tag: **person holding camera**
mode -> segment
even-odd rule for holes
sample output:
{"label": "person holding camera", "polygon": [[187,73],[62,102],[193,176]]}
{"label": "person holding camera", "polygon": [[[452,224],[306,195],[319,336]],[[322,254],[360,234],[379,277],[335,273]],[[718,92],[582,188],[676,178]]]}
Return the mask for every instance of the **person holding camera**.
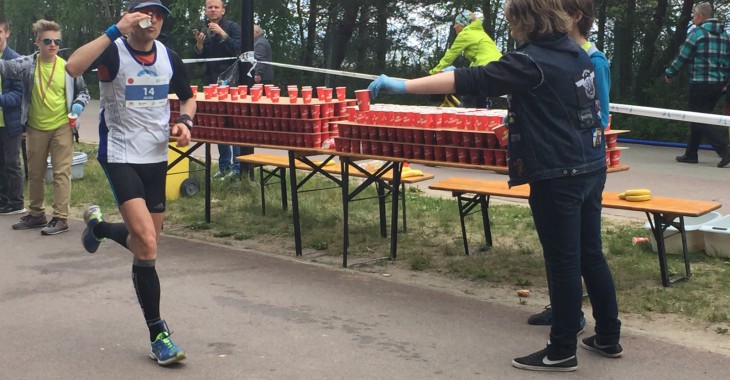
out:
{"label": "person holding camera", "polygon": [[[222,0],[205,0],[205,13],[207,21],[202,31],[194,30],[192,34],[196,42],[194,49],[195,58],[211,58],[234,57],[239,54],[241,47],[241,28],[239,24],[225,18],[225,7]],[[212,178],[221,179],[232,177],[237,179],[240,175],[240,163],[234,159],[241,154],[239,146],[218,144],[219,158],[219,171]],[[231,65],[230,61],[205,62],[204,79],[206,84],[217,83],[219,75]]]}

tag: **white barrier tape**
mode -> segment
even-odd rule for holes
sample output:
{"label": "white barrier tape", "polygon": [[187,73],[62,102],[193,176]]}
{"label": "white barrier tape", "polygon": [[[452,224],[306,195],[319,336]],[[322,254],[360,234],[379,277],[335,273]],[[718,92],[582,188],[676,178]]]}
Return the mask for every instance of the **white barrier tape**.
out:
{"label": "white barrier tape", "polygon": [[234,60],[238,58],[236,57],[223,57],[221,58],[213,58],[193,59],[182,59],[183,63],[195,63],[212,62],[221,61]]}
{"label": "white barrier tape", "polygon": [[[376,75],[355,73],[337,70],[317,68],[288,64],[264,61],[257,61],[254,57],[254,52],[252,51],[241,53],[238,59],[244,62],[248,62],[255,66],[258,63],[267,64],[275,66],[300,70],[333,75],[349,77],[370,80],[374,80],[379,77]],[[397,80],[401,78],[393,78]]]}
{"label": "white barrier tape", "polygon": [[609,107],[609,111],[620,113],[639,116],[644,116],[665,119],[716,125],[725,126],[730,126],[730,116],[675,110],[649,107],[611,103]]}

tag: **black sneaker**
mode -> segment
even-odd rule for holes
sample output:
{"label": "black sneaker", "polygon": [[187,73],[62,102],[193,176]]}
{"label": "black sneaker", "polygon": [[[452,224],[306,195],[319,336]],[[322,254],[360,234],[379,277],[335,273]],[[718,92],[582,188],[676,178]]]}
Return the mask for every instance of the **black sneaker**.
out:
{"label": "black sneaker", "polygon": [[6,205],[2,207],[0,207],[0,215],[4,216],[13,215],[17,215],[22,214],[27,212],[27,209],[22,206],[16,207]]}
{"label": "black sneaker", "polygon": [[41,229],[41,235],[56,235],[68,231],[69,229],[66,219],[56,218],[58,217],[53,217],[49,223]]}
{"label": "black sneaker", "polygon": [[12,225],[12,230],[21,230],[35,228],[40,228],[45,227],[48,223],[45,215],[35,217],[30,214],[21,217],[19,222]]}
{"label": "black sneaker", "polygon": [[686,163],[697,164],[698,162],[698,158],[692,158],[688,157],[685,155],[675,156],[676,161],[682,163]]}
{"label": "black sneaker", "polygon": [[531,315],[528,319],[528,325],[552,325],[552,312],[551,305],[547,305],[543,311],[539,313]]}
{"label": "black sneaker", "polygon": [[730,145],[727,146],[724,153],[722,156],[721,161],[716,166],[721,168],[727,166],[730,162]]}
{"label": "black sneaker", "polygon": [[519,358],[516,358],[511,362],[514,367],[527,370],[540,371],[567,372],[577,370],[577,361],[576,354],[565,358],[549,358],[549,346],[544,349],[527,356]]}
{"label": "black sneaker", "polygon": [[597,353],[603,356],[610,358],[617,358],[621,356],[623,351],[622,346],[618,343],[611,345],[602,345],[598,344],[596,335],[581,340],[580,345],[586,349]]}

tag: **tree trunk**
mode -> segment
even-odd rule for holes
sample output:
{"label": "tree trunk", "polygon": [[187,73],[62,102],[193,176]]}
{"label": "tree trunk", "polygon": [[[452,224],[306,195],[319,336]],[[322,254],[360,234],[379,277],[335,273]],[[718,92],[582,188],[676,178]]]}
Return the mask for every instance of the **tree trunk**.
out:
{"label": "tree trunk", "polygon": [[600,50],[605,52],[605,42],[607,10],[607,6],[608,0],[598,0],[598,16],[596,21],[597,25],[597,38],[596,47]]}
{"label": "tree trunk", "polygon": [[495,26],[494,19],[492,12],[492,7],[491,0],[483,0],[482,4],[483,22],[483,28],[487,34],[493,37],[494,33]]}
{"label": "tree trunk", "polygon": [[[361,5],[357,2],[344,0],[339,4],[344,9],[344,13],[341,19],[336,24],[336,30],[334,35],[334,39],[332,47],[332,58],[330,68],[337,70],[341,68],[343,62],[346,56],[347,50],[347,46],[353,34],[356,24],[356,22],[359,11]],[[336,17],[337,12],[333,12],[332,17]]]}
{"label": "tree trunk", "polygon": [[618,85],[613,88],[618,90],[617,92],[618,97],[625,96],[629,96],[632,94],[633,80],[633,52],[635,37],[635,24],[634,20],[636,7],[636,0],[627,0],[620,19],[616,20],[615,37],[615,59],[618,63],[617,67],[618,69],[614,76],[617,80]]}
{"label": "tree trunk", "polygon": [[376,66],[382,70],[386,67],[386,57],[388,49],[390,45],[388,35],[388,19],[390,15],[388,9],[388,0],[379,0],[377,7],[377,38],[375,46],[376,58]]}
{"label": "tree trunk", "polygon": [[660,62],[668,65],[671,61],[678,53],[679,48],[686,38],[688,29],[687,26],[691,20],[691,16],[694,5],[693,0],[684,0],[680,16],[675,27],[675,31],[670,40],[668,45],[661,58]]}
{"label": "tree trunk", "polygon": [[317,18],[319,10],[318,5],[318,0],[309,0],[309,16],[307,24],[307,32],[306,43],[305,47],[302,61],[302,65],[310,67],[313,65],[313,59],[315,48],[316,39],[316,35]]}
{"label": "tree trunk", "polygon": [[658,77],[660,73],[656,72],[658,65],[655,65],[656,47],[656,41],[665,21],[668,4],[668,0],[658,0],[652,20],[649,24],[641,43],[642,49],[642,55],[637,73],[637,77],[634,98],[640,104],[647,104],[646,101],[647,94],[644,92],[646,84]]}
{"label": "tree trunk", "polygon": [[370,37],[368,29],[368,22],[372,17],[372,13],[369,6],[362,6],[359,21],[357,24],[357,39],[354,45],[356,49],[357,60],[355,61],[357,72],[363,72],[364,67],[366,67],[368,62],[367,55],[370,48]]}

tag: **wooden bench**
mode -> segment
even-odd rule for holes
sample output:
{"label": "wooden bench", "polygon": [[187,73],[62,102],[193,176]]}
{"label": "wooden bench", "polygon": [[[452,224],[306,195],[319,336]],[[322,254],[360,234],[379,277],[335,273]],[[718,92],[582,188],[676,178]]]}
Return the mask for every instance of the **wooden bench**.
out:
{"label": "wooden bench", "polygon": [[[249,164],[253,167],[261,167],[259,180],[262,206],[262,212],[265,216],[265,187],[278,183],[273,181],[278,180],[280,187],[283,209],[287,211],[287,189],[285,173],[290,164],[287,156],[261,153],[255,153],[236,157],[237,161]],[[317,165],[309,165],[298,160],[294,163],[297,170],[317,172],[329,177],[342,174],[342,166],[329,159]],[[407,231],[406,214],[406,208],[405,185],[417,183],[428,180],[433,179],[434,175],[425,173],[419,176],[408,176],[405,171],[401,176],[401,198],[403,221],[403,230]],[[381,208],[381,235],[386,235],[384,222],[385,208],[384,201],[389,194],[377,181],[376,187]],[[360,178],[368,178],[355,166],[350,164],[349,175]],[[382,175],[383,180],[392,184],[392,173],[387,172]],[[271,171],[265,167],[274,167]]]}
{"label": "wooden bench", "polygon": [[[647,217],[656,241],[661,275],[662,285],[666,287],[679,280],[688,279],[691,275],[688,253],[684,217],[696,217],[704,215],[721,207],[720,203],[712,201],[704,201],[669,197],[653,196],[651,200],[642,202],[630,202],[619,198],[617,192],[603,191],[602,207],[617,209],[636,211],[645,213]],[[509,188],[506,181],[499,181],[479,180],[455,177],[437,182],[429,186],[430,189],[448,191],[458,200],[460,219],[465,252],[469,254],[464,218],[474,212],[477,205],[481,210],[487,246],[492,246],[492,239],[488,211],[490,196],[497,196],[511,198],[528,199],[530,190],[528,185],[517,186]],[[670,226],[675,227],[680,233],[683,244],[683,256],[685,267],[685,275],[674,278],[669,277],[666,259],[666,253],[664,241],[664,231]]]}

